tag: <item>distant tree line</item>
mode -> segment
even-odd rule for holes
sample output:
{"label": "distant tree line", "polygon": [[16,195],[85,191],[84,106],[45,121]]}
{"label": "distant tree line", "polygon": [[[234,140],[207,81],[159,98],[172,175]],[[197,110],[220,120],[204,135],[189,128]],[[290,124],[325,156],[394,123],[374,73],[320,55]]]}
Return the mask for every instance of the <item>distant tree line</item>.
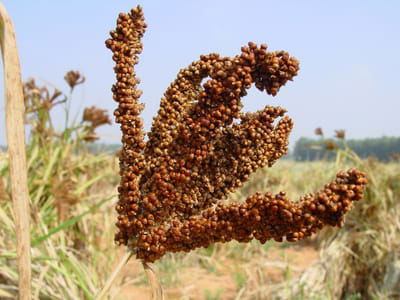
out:
{"label": "distant tree line", "polygon": [[93,143],[87,145],[87,148],[91,153],[96,154],[104,153],[113,154],[117,153],[121,148],[121,144],[117,144],[99,143]]}
{"label": "distant tree line", "polygon": [[[110,154],[114,154],[118,152],[121,148],[121,144],[97,143],[93,143],[85,145],[83,149],[81,149],[76,152],[85,151],[89,151],[90,153],[97,154],[106,153]],[[5,152],[7,151],[7,146],[1,145],[0,146],[0,151]]]}
{"label": "distant tree line", "polygon": [[[387,137],[360,139],[354,139],[348,140],[329,138],[309,138],[301,137],[296,143],[293,151],[283,157],[287,159],[293,159],[299,161],[308,161],[324,159],[332,159],[336,157],[336,149],[348,147],[357,153],[361,158],[374,157],[383,161],[387,161],[395,159],[400,160],[400,137]],[[113,154],[117,153],[121,149],[121,144],[95,143],[87,145],[87,150],[94,154],[106,153]],[[7,151],[7,147],[0,145],[0,151]]]}
{"label": "distant tree line", "polygon": [[355,139],[348,140],[340,139],[328,139],[324,138],[314,139],[302,137],[296,143],[292,154],[292,158],[299,161],[304,161],[324,159],[331,159],[335,157],[335,151],[336,149],[348,147],[358,154],[361,158],[374,157],[380,160],[385,161],[391,160],[399,157],[400,149],[400,137],[383,137],[377,138]]}

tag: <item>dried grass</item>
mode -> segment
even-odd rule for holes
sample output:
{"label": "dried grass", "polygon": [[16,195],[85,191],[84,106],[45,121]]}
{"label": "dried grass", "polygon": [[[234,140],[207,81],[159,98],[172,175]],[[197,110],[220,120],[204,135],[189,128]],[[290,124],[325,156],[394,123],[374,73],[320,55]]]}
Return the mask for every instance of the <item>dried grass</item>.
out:
{"label": "dried grass", "polygon": [[397,299],[400,295],[400,224],[399,220],[400,210],[400,169],[398,164],[387,164],[376,162],[372,164],[367,161],[362,161],[351,151],[347,150],[338,154],[337,165],[342,165],[349,162],[358,164],[359,168],[366,171],[369,176],[369,184],[364,198],[347,217],[345,228],[340,231],[330,229],[323,232],[319,237],[321,246],[320,259],[297,279],[290,284],[291,288],[283,291],[279,286],[275,288],[275,294],[277,298],[286,299],[291,296],[302,293],[308,296],[320,294],[327,291],[332,299],[343,299],[351,295],[358,294],[364,299]]}
{"label": "dried grass", "polygon": [[[297,299],[338,299],[342,296],[356,294],[360,283],[359,278],[371,277],[369,293],[376,293],[379,300],[396,291],[398,274],[398,256],[399,226],[398,211],[400,179],[398,162],[385,164],[377,162],[370,166],[368,162],[360,162],[368,167],[371,185],[364,200],[348,217],[343,232],[327,232],[308,243],[312,246],[316,243],[321,247],[321,259],[308,269],[296,281],[297,267],[283,256],[271,257],[272,253],[287,253],[292,244],[278,245],[272,242],[262,245],[258,243],[244,244],[237,243],[219,244],[187,254],[169,255],[155,264],[154,269],[160,274],[167,299],[206,299],[206,288],[209,296],[217,296],[218,287],[223,290],[218,299],[272,299],[272,291],[282,299],[290,299],[296,295]],[[35,213],[35,240],[53,232],[56,227],[60,229],[33,247],[33,299],[88,299],[93,298],[121,255],[112,244],[114,229],[113,198],[82,217],[71,225],[57,223],[57,213],[52,197],[49,202]],[[305,162],[279,161],[274,168],[262,170],[254,175],[242,189],[232,196],[231,201],[240,200],[248,193],[252,193],[256,190],[270,190],[275,193],[286,189],[291,196],[313,190],[342,168],[344,161],[335,162]],[[86,154],[71,157],[70,168],[86,172],[72,172],[75,181],[81,183],[80,188],[86,191],[78,203],[72,209],[69,220],[86,212],[100,200],[116,193],[115,186],[105,183],[116,179],[117,173],[114,156],[97,157]],[[11,216],[10,205],[0,208],[0,293],[15,295],[17,288],[17,281],[14,225]],[[150,297],[150,289],[139,264],[129,263],[115,280],[108,299],[124,299],[122,295],[136,295],[143,298]],[[8,173],[4,154],[0,154],[0,176],[5,184],[5,188],[9,191],[9,181],[4,177]],[[97,169],[108,175],[87,189],[82,185],[96,177]],[[203,274],[197,283],[187,279],[187,275],[196,273]],[[238,271],[246,275],[244,281],[238,285],[235,275]],[[84,240],[83,248],[76,249],[73,239]],[[39,176],[46,169],[43,165],[34,176]],[[374,274],[378,274],[381,280],[374,283]],[[272,177],[274,182],[271,186],[267,183]],[[301,247],[292,245],[302,253]],[[31,185],[36,181],[30,178]],[[312,175],[315,180],[309,182]]]}

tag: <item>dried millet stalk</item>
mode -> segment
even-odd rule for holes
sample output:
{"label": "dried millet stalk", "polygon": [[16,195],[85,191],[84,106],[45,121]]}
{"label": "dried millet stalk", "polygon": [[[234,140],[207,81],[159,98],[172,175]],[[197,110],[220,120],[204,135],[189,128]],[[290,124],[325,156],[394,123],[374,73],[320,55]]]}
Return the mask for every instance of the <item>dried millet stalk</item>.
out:
{"label": "dried millet stalk", "polygon": [[214,242],[226,242],[234,239],[245,243],[255,238],[263,243],[269,239],[297,241],[309,236],[324,225],[339,226],[343,224],[343,216],[351,207],[353,201],[361,199],[366,181],[364,173],[355,169],[339,173],[334,181],[323,188],[319,193],[302,196],[298,202],[290,202],[283,192],[276,195],[258,193],[247,198],[244,203],[224,204],[220,201],[246,181],[251,173],[265,166],[270,166],[288,151],[288,136],[293,126],[292,120],[283,114],[287,111],[280,107],[267,106],[262,110],[255,113],[241,113],[241,99],[253,83],[258,89],[274,96],[285,83],[298,74],[299,62],[284,51],[266,52],[267,45],[258,46],[251,42],[241,49],[241,55],[233,57],[222,57],[215,53],[201,56],[199,60],[180,71],[177,77],[164,94],[147,142],[144,141],[143,122],[139,115],[144,106],[137,101],[142,92],[136,88],[139,81],[133,69],[142,50],[141,38],[146,28],[141,7],[136,7],[128,14],[119,14],[116,30],[111,32],[111,38],[105,42],[113,53],[117,82],[112,88],[114,99],[120,104],[115,112],[116,122],[121,123],[123,149],[120,158],[121,182],[119,188],[119,201],[115,208],[119,215],[117,225],[119,231],[115,237],[117,243],[127,245],[145,262],[155,261],[167,252],[188,251],[198,247],[205,247]]}

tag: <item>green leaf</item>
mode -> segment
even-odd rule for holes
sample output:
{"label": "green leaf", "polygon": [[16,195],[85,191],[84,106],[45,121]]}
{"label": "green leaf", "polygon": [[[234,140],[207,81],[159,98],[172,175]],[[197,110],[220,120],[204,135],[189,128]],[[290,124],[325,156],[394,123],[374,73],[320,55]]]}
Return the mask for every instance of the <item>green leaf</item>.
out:
{"label": "green leaf", "polygon": [[74,193],[75,195],[79,195],[80,194],[94,184],[98,181],[107,176],[107,174],[101,174],[97,176],[92,178],[89,180],[84,182],[78,187]]}
{"label": "green leaf", "polygon": [[69,219],[64,222],[56,227],[51,229],[48,233],[40,237],[39,237],[32,241],[32,247],[35,247],[53,235],[60,231],[64,230],[69,227],[76,223],[86,215],[92,212],[100,207],[105,203],[114,197],[114,195],[101,201],[93,206],[89,209],[83,213],[75,217]]}

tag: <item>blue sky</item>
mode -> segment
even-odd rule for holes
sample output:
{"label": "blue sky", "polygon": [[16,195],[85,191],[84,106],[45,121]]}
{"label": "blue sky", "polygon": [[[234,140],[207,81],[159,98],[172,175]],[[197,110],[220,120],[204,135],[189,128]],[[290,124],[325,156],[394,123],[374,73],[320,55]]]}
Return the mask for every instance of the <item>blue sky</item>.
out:
{"label": "blue sky", "polygon": [[[137,72],[142,81],[140,87],[144,92],[141,99],[146,105],[143,116],[147,130],[157,110],[160,98],[181,67],[185,67],[202,54],[218,52],[222,55],[230,56],[238,54],[241,46],[250,41],[268,44],[269,50],[286,50],[301,61],[300,74],[274,97],[252,90],[244,100],[245,110],[255,111],[267,104],[284,106],[296,124],[291,136],[291,146],[299,136],[313,136],[314,128],[322,126],[327,135],[332,135],[335,129],[346,129],[348,138],[356,138],[400,135],[399,113],[400,109],[400,1],[370,1],[366,0],[352,1],[268,1],[207,1],[122,1],[49,1],[7,0],[2,1],[14,21],[22,68],[23,80],[34,76],[40,84],[50,84],[69,92],[63,78],[68,70],[80,70],[86,77],[86,83],[75,90],[72,109],[76,112],[86,106],[96,105],[112,112],[116,105],[111,98],[110,88],[114,81],[113,64],[110,51],[103,46],[110,30],[114,28],[117,15],[138,4],[143,6],[148,28],[143,40],[144,49]],[[120,136],[118,126],[114,124],[103,128],[100,132],[105,142],[119,142]],[[4,131],[4,90],[1,84],[0,109],[0,144],[5,144]],[[56,117],[62,126],[62,114],[59,110]]]}

